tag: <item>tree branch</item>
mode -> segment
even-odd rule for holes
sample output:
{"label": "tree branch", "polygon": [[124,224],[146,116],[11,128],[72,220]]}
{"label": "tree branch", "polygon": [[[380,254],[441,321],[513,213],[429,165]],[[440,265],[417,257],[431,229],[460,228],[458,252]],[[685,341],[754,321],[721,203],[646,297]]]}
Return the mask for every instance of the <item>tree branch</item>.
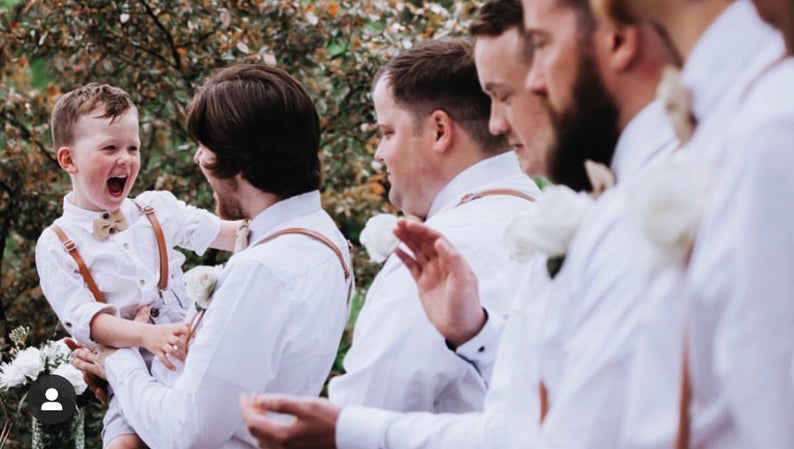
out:
{"label": "tree branch", "polygon": [[166,27],[160,22],[156,14],[146,0],[141,2],[144,6],[148,13],[154,21],[155,25],[159,28],[166,38],[171,48],[171,53],[174,60],[174,66],[181,74],[182,62],[180,54],[179,56],[178,48],[173,37]]}

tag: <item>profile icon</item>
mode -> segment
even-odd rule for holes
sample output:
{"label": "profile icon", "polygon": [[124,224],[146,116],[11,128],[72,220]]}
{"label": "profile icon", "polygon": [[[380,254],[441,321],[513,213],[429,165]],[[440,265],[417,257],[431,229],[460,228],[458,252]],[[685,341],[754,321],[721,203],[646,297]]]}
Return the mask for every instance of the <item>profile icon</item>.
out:
{"label": "profile icon", "polygon": [[76,395],[74,388],[70,382],[62,376],[54,375],[46,375],[38,378],[32,385],[28,397],[28,402],[31,413],[39,422],[46,424],[57,424],[65,422],[71,418],[77,410]]}
{"label": "profile icon", "polygon": [[41,406],[41,411],[63,411],[63,405],[57,401],[59,394],[57,389],[50,387],[45,392],[45,397],[48,401],[43,403]]}

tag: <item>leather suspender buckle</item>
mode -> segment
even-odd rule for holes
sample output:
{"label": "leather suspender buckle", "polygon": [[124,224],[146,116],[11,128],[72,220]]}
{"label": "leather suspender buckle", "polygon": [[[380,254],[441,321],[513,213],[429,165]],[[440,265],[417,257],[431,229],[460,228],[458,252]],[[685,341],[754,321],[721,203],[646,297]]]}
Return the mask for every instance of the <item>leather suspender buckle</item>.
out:
{"label": "leather suspender buckle", "polygon": [[68,253],[70,253],[76,250],[76,245],[71,239],[64,241],[63,244],[64,250]]}

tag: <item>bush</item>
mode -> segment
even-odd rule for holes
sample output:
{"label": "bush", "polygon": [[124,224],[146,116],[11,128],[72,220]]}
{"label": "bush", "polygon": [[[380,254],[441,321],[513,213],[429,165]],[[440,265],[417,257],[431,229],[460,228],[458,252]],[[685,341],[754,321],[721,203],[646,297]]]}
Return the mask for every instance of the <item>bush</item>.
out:
{"label": "bush", "polygon": [[[210,209],[214,207],[210,190],[192,161],[194,145],[188,140],[184,122],[186,102],[212,69],[240,62],[275,64],[297,77],[314,98],[323,123],[321,155],[325,171],[322,195],[325,206],[351,241],[356,242],[364,221],[374,212],[394,210],[386,201],[385,175],[371,163],[377,143],[369,95],[371,78],[379,66],[395,52],[427,37],[464,34],[466,22],[475,11],[476,3],[452,1],[438,3],[386,0],[354,2],[348,0],[296,1],[279,0],[219,1],[154,0],[103,2],[97,1],[17,2],[5,0],[0,4],[0,116],[4,125],[0,133],[0,313],[1,336],[19,325],[32,326],[34,343],[65,335],[39,289],[34,264],[35,241],[42,230],[60,214],[62,197],[70,188],[68,178],[59,168],[49,141],[49,113],[60,94],[91,81],[110,83],[129,91],[141,112],[142,168],[135,191],[166,189],[187,202]],[[366,288],[377,267],[365,261],[363,250],[355,245],[357,286]],[[18,447],[30,419],[14,420],[8,447]],[[202,260],[192,255],[187,264],[222,262],[224,255],[209,251]],[[96,422],[88,422],[89,447],[97,446]]]}

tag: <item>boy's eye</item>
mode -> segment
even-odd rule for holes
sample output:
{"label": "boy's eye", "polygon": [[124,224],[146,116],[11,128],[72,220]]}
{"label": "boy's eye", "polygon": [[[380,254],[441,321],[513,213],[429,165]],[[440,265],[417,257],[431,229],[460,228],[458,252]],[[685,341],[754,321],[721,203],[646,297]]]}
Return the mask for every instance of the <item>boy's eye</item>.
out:
{"label": "boy's eye", "polygon": [[109,151],[113,151],[117,148],[113,145],[109,145],[105,147],[102,149]]}

